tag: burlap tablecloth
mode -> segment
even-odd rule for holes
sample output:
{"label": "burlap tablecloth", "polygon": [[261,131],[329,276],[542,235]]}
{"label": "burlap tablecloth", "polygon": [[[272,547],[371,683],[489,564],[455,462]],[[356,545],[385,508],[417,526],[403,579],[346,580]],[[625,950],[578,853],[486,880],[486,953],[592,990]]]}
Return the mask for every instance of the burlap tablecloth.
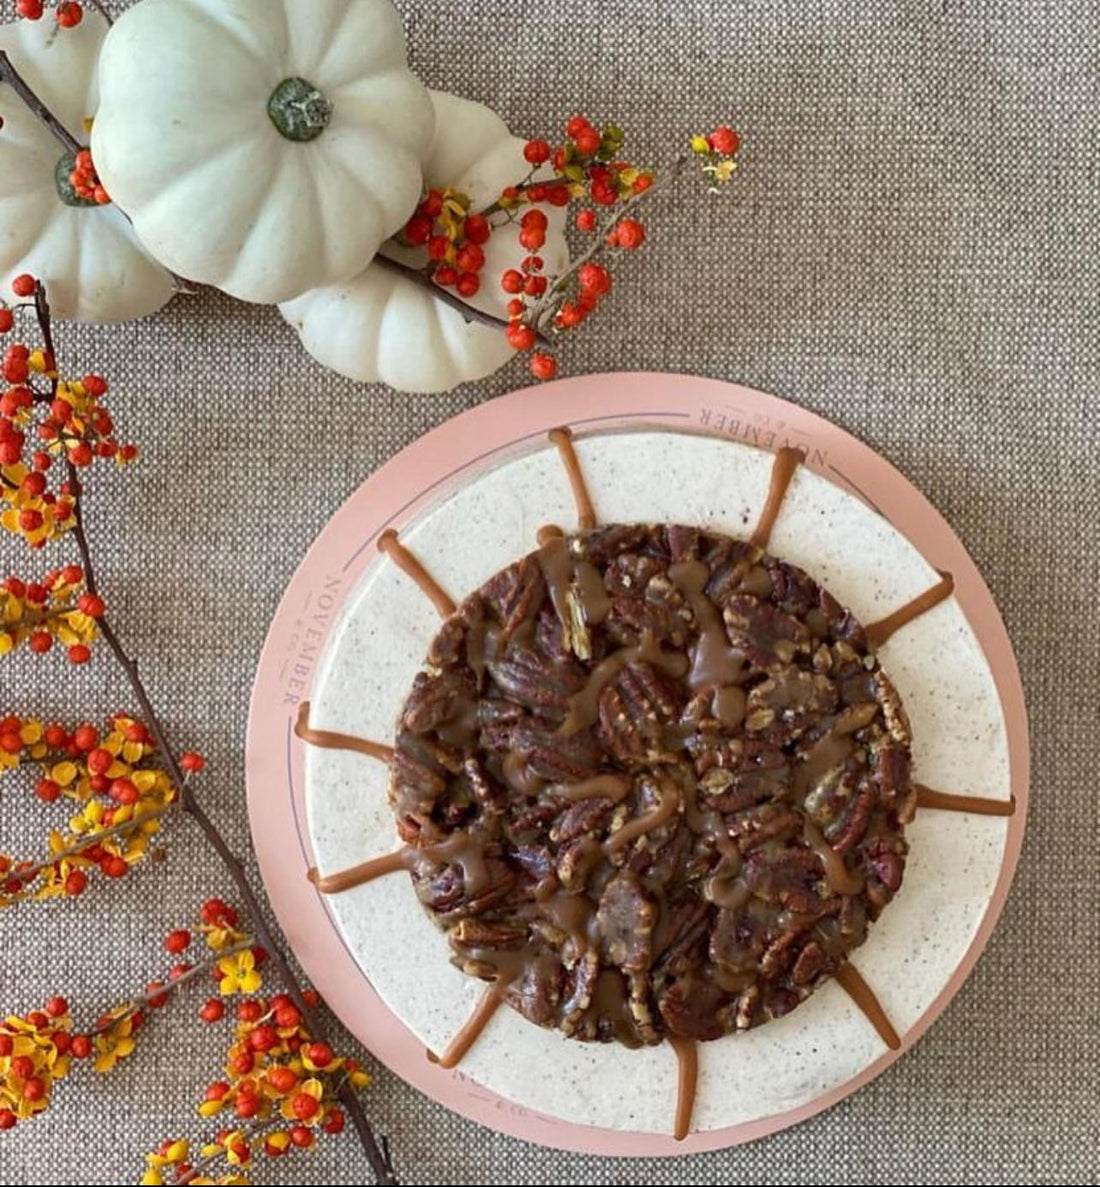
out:
{"label": "burlap tablecloth", "polygon": [[[960,534],[990,583],[1016,645],[1029,698],[1035,768],[1031,819],[1021,867],[1001,924],[967,986],[914,1051],[853,1098],[794,1130],[737,1150],[665,1162],[602,1161],[541,1151],[456,1118],[380,1069],[368,1104],[408,1183],[1083,1182],[1100,1176],[1100,992],[1096,692],[1100,667],[1098,429],[1099,6],[1087,0],[625,0],[616,6],[586,0],[404,2],[413,64],[429,84],[491,103],[525,134],[545,132],[575,110],[619,120],[630,132],[633,159],[655,162],[675,152],[684,133],[731,118],[745,135],[744,167],[734,199],[663,201],[648,216],[652,245],[623,265],[615,298],[562,353],[570,372],[623,368],[682,370],[741,381],[803,403],[863,437],[923,488]],[[274,310],[248,307],[207,291],[138,326],[61,331],[62,353],[111,376],[117,418],[147,449],[141,469],[97,483],[90,515],[107,596],[176,737],[210,754],[203,794],[239,851],[248,850],[241,756],[250,683],[267,624],[287,579],[329,514],[382,460],[453,413],[526,381],[518,367],[445,396],[419,399],[350,384],[314,365]],[[19,907],[0,916],[0,1006],[25,1010],[63,989],[87,1016],[125,996],[163,964],[159,937],[226,880],[185,823],[172,830],[168,862],[58,908]],[[216,1072],[220,1038],[180,1019],[150,1025],[139,1055],[103,1081],[80,1075],[62,1085],[47,1116],[0,1136],[0,1175],[5,1183],[137,1181],[142,1155],[166,1136],[194,1130],[194,1104]],[[62,682],[53,663],[3,668],[0,710],[105,712],[130,701],[105,660]],[[357,1183],[369,1173],[351,1138],[260,1168],[259,1181]],[[15,852],[34,852],[45,819],[6,790],[3,831]],[[0,570],[25,562],[8,543]]]}

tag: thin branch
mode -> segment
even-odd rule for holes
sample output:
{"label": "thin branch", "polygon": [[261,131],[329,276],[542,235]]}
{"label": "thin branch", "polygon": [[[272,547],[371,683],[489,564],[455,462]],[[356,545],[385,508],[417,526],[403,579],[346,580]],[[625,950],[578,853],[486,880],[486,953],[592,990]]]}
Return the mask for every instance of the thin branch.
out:
{"label": "thin branch", "polygon": [[[265,1130],[272,1133],[285,1128],[285,1123],[277,1112],[270,1116],[255,1119],[235,1126],[232,1131],[247,1140],[251,1144],[256,1138],[268,1136]],[[216,1152],[201,1157],[189,1163],[191,1170],[174,1181],[179,1184],[192,1184],[204,1169],[226,1158],[227,1149],[219,1144]]]}
{"label": "thin branch", "polygon": [[[535,187],[545,191],[571,187],[574,183],[567,178],[557,178],[542,182],[536,182],[531,179],[537,168],[531,171],[525,182],[515,187],[518,196],[524,196],[530,188]],[[483,209],[479,213],[488,218],[497,213],[502,212],[513,213],[512,208],[503,206],[498,199]]]}
{"label": "thin branch", "polygon": [[16,69],[6,51],[0,50],[0,81],[7,82],[30,110],[51,132],[68,151],[74,154],[80,151],[83,146],[72,136],[48,107],[37,95]]}
{"label": "thin branch", "polygon": [[633,207],[667,187],[680,175],[692,157],[686,153],[677,158],[667,169],[658,174],[649,187],[635,193],[623,203],[614,207],[613,211],[593,233],[592,242],[585,252],[570,261],[569,267],[549,284],[545,293],[525,315],[524,322],[541,333],[541,322],[552,309],[557,297],[570,277],[606,247],[606,236]]}
{"label": "thin branch", "polygon": [[[323,1038],[324,1030],[316,1011],[307,1002],[301,987],[264,917],[263,910],[243,867],[197,799],[172,747],[140,676],[136,660],[130,656],[108,619],[102,616],[97,623],[100,633],[123,671],[170,774],[179,792],[178,804],[198,825],[208,843],[218,855],[231,879],[252,922],[256,940],[267,950],[270,960],[286,985],[291,999],[299,1010],[308,1031],[314,1038]],[[379,1144],[367,1119],[358,1096],[350,1085],[345,1083],[340,1090],[339,1096],[355,1128],[377,1181],[383,1184],[397,1184],[397,1178],[391,1161]],[[69,480],[73,483],[74,523],[72,530],[83,564],[85,583],[89,592],[97,592],[96,577],[81,507],[83,491],[75,468],[69,462]],[[44,289],[39,286],[35,304],[46,349],[54,355],[50,312]]]}
{"label": "thin branch", "polygon": [[100,1022],[91,1030],[80,1032],[92,1037],[109,1031],[136,1012],[149,1006],[152,1001],[176,990],[195,978],[208,972],[221,959],[255,947],[255,940],[249,937],[219,952],[213,952],[211,957],[189,968],[174,979],[170,979],[158,988],[146,990],[143,994],[127,1003],[123,1012]]}
{"label": "thin branch", "polygon": [[[98,621],[100,631],[126,676],[147,724],[180,791],[180,806],[198,825],[207,841],[222,860],[252,921],[257,941],[267,950],[270,959],[287,986],[292,1000],[299,1010],[310,1034],[315,1037],[323,1037],[323,1028],[316,1013],[306,1000],[299,984],[268,925],[243,867],[197,800],[171,747],[141,679],[136,661],[128,655],[119,638],[105,617]],[[350,1085],[343,1085],[339,1095],[357,1132],[377,1181],[383,1184],[397,1184],[394,1167],[380,1148],[357,1095]],[[78,522],[73,531],[82,555],[88,564],[89,553],[82,523]]]}
{"label": "thin branch", "polygon": [[101,0],[88,0],[92,5],[103,17],[109,26],[113,24],[113,18],[106,9]]}
{"label": "thin branch", "polygon": [[[473,322],[505,331],[511,323],[507,320],[482,311],[468,304],[459,296],[448,289],[435,283],[427,271],[407,265],[379,254],[374,257],[372,263],[430,291],[435,299],[459,312],[468,323]],[[544,344],[548,341],[540,335],[540,339]]]}
{"label": "thin branch", "polygon": [[145,822],[160,818],[179,807],[178,801],[174,801],[159,808],[150,810],[118,824],[90,835],[60,850],[34,865],[23,869],[12,869],[11,876],[29,884],[42,871],[67,858],[81,854],[85,850],[107,839],[128,833]]}

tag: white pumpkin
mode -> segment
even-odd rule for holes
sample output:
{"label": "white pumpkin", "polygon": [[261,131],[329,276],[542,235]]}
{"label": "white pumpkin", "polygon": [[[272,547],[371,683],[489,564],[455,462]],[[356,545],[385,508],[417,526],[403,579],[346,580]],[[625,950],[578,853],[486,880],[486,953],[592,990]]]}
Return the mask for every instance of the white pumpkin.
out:
{"label": "white pumpkin", "polygon": [[[174,293],[174,280],[140,245],[129,223],[118,207],[82,203],[65,183],[73,165],[63,147],[7,85],[0,85],[0,276],[1,294],[11,300],[10,280],[22,273],[31,273],[45,281],[54,315],[61,319],[98,323],[141,318],[161,308]],[[94,114],[97,103],[97,60],[108,25],[101,15],[89,9],[78,27],[58,32],[54,21],[20,21],[0,27],[0,43],[21,75],[79,143],[87,143],[86,120]]]}
{"label": "white pumpkin", "polygon": [[433,115],[427,92],[407,69],[401,19],[387,0],[142,0],[119,17],[104,43],[101,66],[101,100],[92,135],[93,158],[106,190],[131,217],[139,237],[160,262],[190,280],[215,285],[246,301],[273,303],[357,274],[410,214],[421,188],[420,157],[432,137]]}
{"label": "white pumpkin", "polygon": [[[424,393],[443,391],[496,371],[514,355],[501,329],[465,320],[461,312],[437,300],[428,289],[375,263],[350,282],[319,288],[279,306],[285,318],[296,328],[307,351],[325,366],[360,382],[383,382],[400,391]],[[439,188],[451,186],[471,196],[473,210],[483,209],[498,197],[503,188],[523,180],[530,168],[523,156],[525,140],[512,136],[502,119],[484,105],[434,90],[431,95],[436,111],[436,134],[424,162],[424,186]],[[467,303],[504,319],[508,297],[498,283],[505,269],[514,268],[527,253],[519,244],[517,226],[497,227],[486,244],[480,291]],[[541,251],[547,277],[560,273],[568,263],[564,212],[546,207],[549,221],[546,242]],[[427,263],[425,248],[411,249],[390,241],[380,254],[420,267]]]}

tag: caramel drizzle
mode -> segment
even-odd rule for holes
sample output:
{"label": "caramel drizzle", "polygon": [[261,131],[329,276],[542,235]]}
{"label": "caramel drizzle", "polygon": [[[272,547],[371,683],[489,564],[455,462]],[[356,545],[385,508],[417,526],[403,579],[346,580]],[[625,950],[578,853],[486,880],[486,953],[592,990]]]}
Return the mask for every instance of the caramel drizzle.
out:
{"label": "caramel drizzle", "polygon": [[834,977],[851,999],[872,1024],[879,1035],[892,1051],[900,1047],[901,1040],[874,993],[850,961],[845,961],[835,970]]}
{"label": "caramel drizzle", "polygon": [[673,783],[664,783],[660,789],[660,797],[657,804],[648,812],[632,820],[608,838],[604,845],[605,852],[612,853],[669,820],[678,810],[681,801],[680,790]]}
{"label": "caramel drizzle", "polygon": [[487,986],[481,998],[471,1015],[454,1036],[438,1060],[438,1065],[445,1070],[455,1068],[480,1036],[500,1005],[502,1000],[498,986],[494,983]]}
{"label": "caramel drizzle", "polygon": [[389,764],[395,755],[392,747],[355,736],[337,732],[312,729],[309,724],[310,702],[306,701],[300,705],[294,729],[295,735],[304,742],[320,748],[356,752]]}
{"label": "caramel drizzle", "polygon": [[805,460],[806,455],[802,450],[792,447],[783,447],[775,454],[767,496],[756,527],[750,539],[751,544],[761,549],[766,549],[791,481],[797,469]]}
{"label": "caramel drizzle", "polygon": [[941,580],[937,583],[889,615],[865,627],[865,634],[868,646],[873,650],[877,650],[901,628],[944,601],[952,595],[954,586],[952,574],[939,570]]}
{"label": "caramel drizzle", "polygon": [[562,528],[555,524],[547,524],[538,528],[536,532],[536,541],[540,548],[553,540],[563,539],[565,534]]}
{"label": "caramel drizzle", "polygon": [[604,659],[591,671],[586,686],[569,698],[569,711],[558,732],[562,737],[569,737],[595,723],[598,718],[598,702],[603,689],[629,664],[641,660],[677,678],[685,675],[689,662],[686,656],[676,651],[665,652],[649,631],[643,633],[642,642],[637,646],[621,648]]}
{"label": "caramel drizzle", "polygon": [[671,1037],[670,1042],[678,1060],[678,1085],[673,1138],[677,1141],[681,1141],[690,1133],[692,1116],[697,1092],[698,1074],[698,1045],[697,1040],[679,1037]]}
{"label": "caramel drizzle", "polygon": [[949,794],[934,790],[920,784],[914,784],[918,808],[936,809],[990,816],[1007,817],[1014,815],[1016,805],[1015,796],[1006,801],[970,796]]}
{"label": "caramel drizzle", "polygon": [[565,426],[553,429],[548,435],[551,442],[555,444],[567,474],[578,513],[578,527],[583,530],[590,530],[596,526],[597,518],[590,494],[573,445],[571,429]]}
{"label": "caramel drizzle", "polygon": [[551,793],[561,795],[566,801],[577,802],[591,798],[604,797],[610,798],[616,803],[621,802],[631,790],[631,780],[626,776],[610,774],[601,774],[573,783],[564,783],[552,784],[548,789]]}
{"label": "caramel drizzle", "polygon": [[804,841],[819,858],[823,864],[826,880],[832,892],[841,895],[856,895],[863,889],[863,879],[848,869],[841,855],[836,852],[816,824],[807,816],[804,823]]}
{"label": "caramel drizzle", "polygon": [[434,579],[417,557],[399,542],[397,532],[393,529],[387,529],[378,539],[378,550],[390,557],[393,561],[417,586],[429,599],[441,617],[445,619],[453,615],[457,607],[451,598]]}
{"label": "caramel drizzle", "polygon": [[691,605],[698,637],[693,654],[688,679],[689,687],[694,691],[709,691],[737,681],[744,666],[744,654],[731,646],[721,617],[704,590],[711,574],[705,562],[689,560],[671,565],[668,570],[668,577]]}
{"label": "caramel drizzle", "polygon": [[407,868],[412,854],[407,847],[391,853],[359,864],[331,875],[320,876],[315,866],[309,870],[307,876],[320,893],[328,895],[342,892],[385,875]]}

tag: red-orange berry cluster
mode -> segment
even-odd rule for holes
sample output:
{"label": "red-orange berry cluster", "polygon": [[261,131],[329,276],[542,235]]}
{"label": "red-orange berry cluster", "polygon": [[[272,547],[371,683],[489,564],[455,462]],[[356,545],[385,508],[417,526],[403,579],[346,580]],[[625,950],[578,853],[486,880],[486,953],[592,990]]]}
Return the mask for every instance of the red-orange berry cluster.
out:
{"label": "red-orange berry cluster", "polygon": [[[619,158],[624,138],[621,127],[609,123],[601,131],[585,117],[577,115],[567,122],[564,141],[554,148],[545,139],[530,140],[523,154],[536,171],[549,162],[554,172],[553,178],[534,180],[534,171],[524,184],[504,190],[498,204],[507,211],[524,204],[532,205],[520,218],[520,244],[532,254],[501,276],[501,287],[509,294],[507,339],[516,351],[531,351],[530,370],[540,380],[552,379],[557,373],[557,360],[546,349],[534,350],[545,330],[562,331],[577,327],[611,289],[610,275],[604,266],[587,261],[560,279],[540,275],[544,263],[536,253],[545,241],[547,219],[538,204],[562,207],[572,202],[585,203],[575,216],[574,225],[583,235],[597,231],[599,220],[596,209],[630,201],[651,187],[654,177]],[[644,243],[644,229],[636,218],[623,218],[605,234],[604,247],[634,249]]]}
{"label": "red-orange berry cluster", "polygon": [[425,248],[432,267],[432,275],[435,282],[445,287],[452,287],[464,298],[474,297],[480,288],[480,274],[485,262],[484,246],[492,232],[491,224],[483,214],[470,211],[470,198],[458,191],[450,188],[429,190],[404,228],[402,238],[408,246]]}
{"label": "red-orange berry cluster", "polygon": [[[0,372],[7,385],[0,393],[0,526],[36,549],[75,524],[75,501],[79,492],[71,479],[62,480],[55,490],[50,490],[47,476],[58,457],[79,471],[87,468],[97,459],[114,459],[121,465],[135,460],[138,453],[136,446],[118,442],[113,419],[103,403],[109,388],[102,376],[88,373],[81,379],[63,379],[52,355],[46,348],[19,341],[8,344],[0,361]],[[11,283],[14,294],[25,301],[16,308],[21,312],[30,309],[38,313],[39,285],[31,274],[21,274]],[[0,333],[10,333],[15,323],[12,308],[4,306],[0,311]]]}
{"label": "red-orange berry cluster", "polygon": [[75,1040],[72,1036],[68,1002],[62,997],[56,996],[50,999],[42,1010],[31,1011],[24,1016],[10,1015],[0,1021],[0,1131],[11,1129],[20,1121],[33,1117],[48,1107],[54,1083],[69,1073]]}
{"label": "red-orange berry cluster", "polygon": [[[60,27],[66,29],[76,27],[82,20],[84,14],[82,5],[74,0],[62,0],[54,6],[57,23]],[[42,18],[46,7],[43,0],[16,0],[16,11],[19,16],[28,20],[36,21]]]}
{"label": "red-orange berry cluster", "polygon": [[145,724],[124,714],[114,714],[103,731],[88,723],[70,730],[59,724],[44,725],[35,719],[11,715],[0,720],[0,775],[28,763],[39,764],[39,776],[33,786],[36,797],[49,805],[66,798],[78,806],[65,829],[51,832],[49,851],[44,860],[16,862],[0,853],[0,907],[25,897],[77,897],[88,887],[89,873],[96,869],[106,878],[121,879],[147,854],[152,837],[160,830],[160,818],[177,797],[177,790],[167,773],[155,763],[155,744]]}
{"label": "red-orange berry cluster", "polygon": [[75,153],[74,166],[68,177],[75,196],[85,201],[103,205],[109,204],[111,200],[97,174],[90,149],[85,148]]}
{"label": "red-orange berry cluster", "polygon": [[[50,572],[39,582],[26,582],[13,575],[0,584],[0,657],[23,643],[35,654],[44,654],[52,650],[55,641],[63,645],[71,662],[84,664],[92,657],[89,645],[97,635],[96,623],[105,614],[105,604],[101,597],[84,589],[84,574],[81,566],[73,564]],[[24,510],[23,517],[36,513]]]}
{"label": "red-orange berry cluster", "polygon": [[[203,1118],[226,1117],[235,1123],[222,1129],[194,1155],[190,1141],[171,1138],[146,1158],[145,1184],[163,1184],[167,1179],[188,1181],[218,1162],[240,1171],[248,1169],[257,1154],[278,1158],[293,1149],[310,1149],[322,1134],[337,1135],[343,1131],[347,1120],[337,1098],[345,1084],[360,1090],[370,1081],[354,1059],[339,1058],[327,1043],[311,1038],[300,1011],[288,994],[277,994],[269,999],[252,996],[241,999],[234,1010],[235,1032],[224,1062],[224,1073],[207,1085],[197,1111]],[[203,1006],[199,1017],[212,1024],[228,1016],[222,1000],[213,998]],[[315,992],[307,989],[305,996],[311,1007],[319,1002]],[[216,1179],[204,1177],[193,1181],[242,1181],[237,1178]]]}

